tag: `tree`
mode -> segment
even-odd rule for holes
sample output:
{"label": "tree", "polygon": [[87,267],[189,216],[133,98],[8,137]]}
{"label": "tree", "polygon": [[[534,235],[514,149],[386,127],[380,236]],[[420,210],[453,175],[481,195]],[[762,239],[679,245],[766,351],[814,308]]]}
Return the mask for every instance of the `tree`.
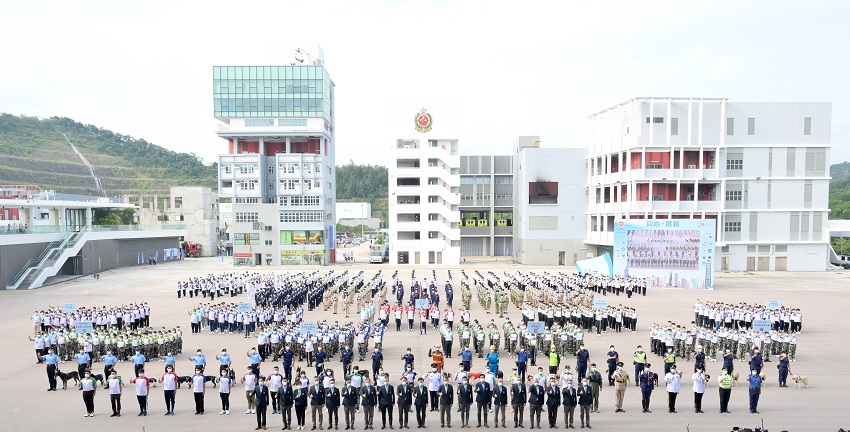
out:
{"label": "tree", "polygon": [[116,214],[114,213],[110,213],[106,216],[95,220],[93,224],[96,225],[123,225],[121,218]]}

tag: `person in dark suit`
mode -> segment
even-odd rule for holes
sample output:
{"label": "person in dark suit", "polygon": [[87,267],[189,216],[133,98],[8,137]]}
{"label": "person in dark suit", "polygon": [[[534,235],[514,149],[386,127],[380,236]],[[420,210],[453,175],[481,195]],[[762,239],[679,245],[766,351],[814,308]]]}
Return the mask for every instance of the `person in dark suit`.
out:
{"label": "person in dark suit", "polygon": [[654,388],[658,383],[658,376],[649,370],[651,366],[648,362],[644,368],[644,370],[639,377],[638,381],[641,389],[642,397],[642,405],[644,413],[652,413],[649,409],[651,395]]}
{"label": "person in dark suit", "polygon": [[416,411],[417,427],[420,428],[424,428],[429,395],[428,389],[424,384],[424,379],[419,377],[417,385],[413,390],[414,400],[413,403]]}
{"label": "person in dark suit", "polygon": [[482,410],[483,412],[484,426],[489,429],[488,420],[488,409],[491,402],[491,390],[489,384],[480,377],[479,380],[475,387],[477,410],[478,427],[481,427]]}
{"label": "person in dark suit", "polygon": [[284,378],[282,381],[282,385],[278,391],[280,401],[280,405],[283,421],[284,429],[291,429],[292,409],[294,398],[293,389],[288,379]]}
{"label": "person in dark suit", "polygon": [[371,385],[370,380],[366,378],[360,391],[361,397],[361,404],[363,408],[364,416],[364,430],[369,429],[373,429],[374,412],[374,408],[377,403],[377,391],[375,387]]}
{"label": "person in dark suit", "polygon": [[495,406],[494,417],[494,423],[496,427],[498,427],[499,421],[499,415],[501,411],[501,423],[503,428],[506,428],[505,417],[507,401],[507,396],[508,390],[504,387],[502,378],[498,378],[493,393],[493,405]]}
{"label": "person in dark suit", "polygon": [[382,416],[382,429],[385,429],[387,424],[387,420],[389,420],[390,429],[393,429],[393,407],[395,403],[395,390],[389,383],[385,383],[385,385],[379,388],[378,395],[378,403]]}
{"label": "person in dark suit", "polygon": [[573,428],[574,411],[577,404],[577,390],[572,385],[572,381],[568,380],[566,385],[562,390],[562,401],[564,408],[564,415],[565,427]]}
{"label": "person in dark suit", "polygon": [[544,403],[544,389],[538,382],[534,382],[530,387],[528,393],[528,400],[530,411],[531,428],[534,429],[535,419],[536,419],[538,429],[540,429],[540,422],[542,411],[542,407]]}
{"label": "person in dark suit", "polygon": [[351,379],[345,379],[345,385],[342,390],[342,404],[344,412],[344,416],[346,425],[345,430],[354,429],[355,414],[357,406],[357,400],[358,398],[357,391],[351,384]]}
{"label": "person in dark suit", "polygon": [[582,381],[582,383],[577,392],[578,396],[578,403],[580,407],[580,420],[582,424],[581,427],[591,428],[590,421],[590,415],[591,406],[593,403],[593,394],[592,389],[588,382],[586,376]]}
{"label": "person in dark suit", "polygon": [[440,414],[441,427],[447,427],[451,428],[451,410],[454,403],[454,396],[453,387],[446,380],[440,387],[438,395],[439,396]]}
{"label": "person in dark suit", "polygon": [[334,379],[329,380],[329,387],[325,388],[325,405],[327,409],[329,422],[328,423],[328,431],[333,427],[338,430],[338,411],[341,401],[341,395],[339,389],[336,388]]}
{"label": "person in dark suit", "polygon": [[321,384],[318,377],[314,379],[314,384],[310,386],[308,392],[310,400],[311,410],[311,414],[313,426],[311,430],[315,430],[317,423],[316,421],[318,416],[318,427],[321,431],[323,423],[323,410],[325,403],[325,395],[324,388]]}
{"label": "person in dark suit", "polygon": [[412,392],[406,377],[401,377],[401,383],[397,387],[397,402],[399,409],[399,428],[408,428],[409,412],[413,397]]}
{"label": "person in dark suit", "polygon": [[305,418],[306,410],[308,403],[308,399],[307,397],[308,393],[307,389],[302,388],[299,384],[293,390],[293,398],[296,416],[296,421],[298,425],[298,430],[303,430],[305,426]]}
{"label": "person in dark suit", "polygon": [[561,393],[560,388],[557,384],[556,380],[554,378],[550,380],[550,384],[546,390],[546,396],[547,414],[550,428],[556,428],[557,416],[561,402]]}
{"label": "person in dark suit", "polygon": [[514,428],[518,427],[523,428],[524,414],[525,406],[527,402],[527,392],[524,383],[520,381],[512,384],[511,389],[511,402],[514,412]]}
{"label": "person in dark suit", "polygon": [[255,430],[266,429],[266,415],[268,406],[270,399],[270,394],[269,389],[265,384],[265,377],[260,376],[257,384],[254,389],[254,402],[256,411],[257,423],[258,425]]}
{"label": "person in dark suit", "polygon": [[457,389],[459,409],[461,414],[461,428],[467,427],[468,429],[469,425],[470,407],[473,401],[473,389],[465,376]]}

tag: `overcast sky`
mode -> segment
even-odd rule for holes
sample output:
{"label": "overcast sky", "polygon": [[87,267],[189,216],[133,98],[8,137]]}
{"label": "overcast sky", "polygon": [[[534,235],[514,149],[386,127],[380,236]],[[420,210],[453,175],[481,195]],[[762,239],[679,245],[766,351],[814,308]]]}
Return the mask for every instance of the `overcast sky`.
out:
{"label": "overcast sky", "polygon": [[573,147],[585,145],[588,114],[638,95],[728,97],[735,101],[827,101],[833,104],[832,163],[850,159],[850,1],[583,1],[259,1],[0,1],[0,112],[47,117],[62,116],[147,140],[176,151],[197,153],[209,163],[226,150],[225,141],[216,137],[212,92],[212,65],[288,65],[296,48],[323,47],[327,68],[336,85],[336,163],[386,163],[382,153],[394,138],[382,130],[387,107],[397,100],[438,100],[456,103],[460,110],[462,154],[489,148],[507,154],[517,135],[540,135],[545,147]]}

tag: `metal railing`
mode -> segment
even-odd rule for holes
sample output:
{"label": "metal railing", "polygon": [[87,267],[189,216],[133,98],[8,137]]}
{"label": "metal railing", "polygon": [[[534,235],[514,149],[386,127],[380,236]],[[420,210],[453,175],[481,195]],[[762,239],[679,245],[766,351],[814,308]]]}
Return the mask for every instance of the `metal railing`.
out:
{"label": "metal railing", "polygon": [[[71,233],[80,231],[84,226],[73,227],[53,225],[42,225],[28,226],[25,228],[12,224],[7,226],[0,226],[0,235],[44,234],[49,233]],[[87,229],[92,232],[115,231],[141,231],[158,230],[185,229],[187,225],[93,225]]]}

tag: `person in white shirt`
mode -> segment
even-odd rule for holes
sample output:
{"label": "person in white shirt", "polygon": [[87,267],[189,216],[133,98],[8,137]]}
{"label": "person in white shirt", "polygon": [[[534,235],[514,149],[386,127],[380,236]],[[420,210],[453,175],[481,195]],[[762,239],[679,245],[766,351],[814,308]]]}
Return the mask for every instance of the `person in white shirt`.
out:
{"label": "person in white shirt", "polygon": [[150,382],[147,377],[144,376],[144,369],[140,369],[137,377],[131,380],[132,383],[135,384],[136,394],[138,401],[140,409],[138,416],[147,416],[147,403],[148,391],[150,384]]}
{"label": "person in white shirt", "polygon": [[173,370],[173,366],[168,365],[165,369],[165,373],[161,376],[160,381],[163,386],[165,400],[167,412],[165,414],[166,416],[170,415],[173,416],[174,412],[175,398],[175,394],[178,378],[177,374]]}
{"label": "person in white shirt", "polygon": [[677,372],[675,365],[672,365],[669,372],[665,375],[666,387],[668,394],[668,413],[676,413],[675,405],[677,396],[680,391],[680,385],[681,373]]}
{"label": "person in white shirt", "polygon": [[694,373],[692,377],[693,381],[694,403],[695,409],[695,413],[704,413],[701,409],[701,404],[702,398],[706,388],[707,381],[709,378],[705,373],[703,369],[699,369]]}
{"label": "person in white shirt", "polygon": [[111,404],[113,413],[110,417],[120,417],[122,388],[123,383],[121,379],[114,370],[113,370],[107,382],[109,390]]}
{"label": "person in white shirt", "polygon": [[245,385],[246,398],[248,402],[248,409],[246,410],[246,414],[250,414],[255,413],[254,398],[254,391],[257,381],[257,376],[253,373],[251,368],[249,367],[245,375],[241,378],[241,382]]}
{"label": "person in white shirt", "polygon": [[280,374],[278,366],[275,366],[272,373],[267,377],[267,381],[269,386],[269,390],[271,397],[271,403],[273,410],[273,414],[277,414],[281,412],[280,403],[280,399],[278,391],[281,388],[283,376]]}
{"label": "person in white shirt", "polygon": [[217,380],[219,387],[219,391],[222,404],[222,409],[219,415],[229,415],[230,411],[229,410],[230,406],[229,402],[230,390],[232,384],[232,380],[228,374],[228,370],[223,370],[220,372],[221,376]]}
{"label": "person in white shirt", "polygon": [[196,369],[195,374],[192,378],[192,386],[195,403],[196,411],[195,415],[204,415],[204,402],[205,382],[205,378],[200,369]]}

